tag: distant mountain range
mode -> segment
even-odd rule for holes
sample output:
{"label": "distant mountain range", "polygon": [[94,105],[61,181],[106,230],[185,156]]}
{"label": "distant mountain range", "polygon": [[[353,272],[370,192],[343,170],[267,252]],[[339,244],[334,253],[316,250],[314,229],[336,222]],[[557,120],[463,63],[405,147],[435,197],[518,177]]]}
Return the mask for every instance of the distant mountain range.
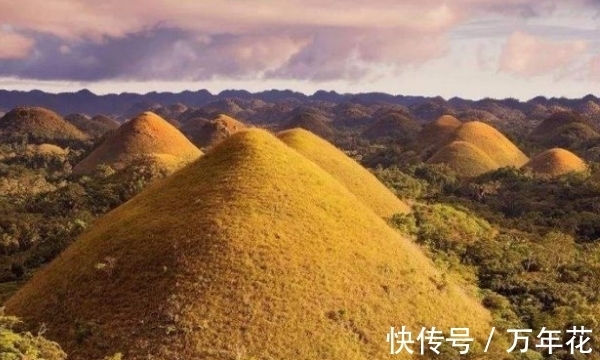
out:
{"label": "distant mountain range", "polygon": [[426,118],[429,113],[439,108],[458,109],[473,108],[482,109],[500,106],[528,113],[536,106],[554,106],[575,109],[586,109],[591,104],[599,104],[598,97],[591,94],[579,99],[537,97],[525,102],[514,99],[493,99],[471,100],[455,97],[447,100],[439,97],[408,96],[377,93],[342,94],[332,91],[318,91],[311,96],[289,90],[273,90],[254,93],[242,90],[227,90],[215,95],[206,90],[186,91],[178,93],[162,92],[152,92],[145,94],[123,93],[119,94],[97,95],[86,89],[77,92],[53,94],[37,90],[29,91],[14,91],[0,90],[0,111],[6,112],[15,107],[32,105],[50,108],[64,116],[73,113],[96,114],[109,114],[121,119],[133,109],[142,110],[173,104],[183,104],[189,107],[201,107],[217,101],[229,99],[237,99],[243,101],[262,101],[270,103],[278,103],[282,102],[297,105],[326,102],[335,104],[352,103],[364,105],[379,104],[389,104],[409,107],[421,117]]}

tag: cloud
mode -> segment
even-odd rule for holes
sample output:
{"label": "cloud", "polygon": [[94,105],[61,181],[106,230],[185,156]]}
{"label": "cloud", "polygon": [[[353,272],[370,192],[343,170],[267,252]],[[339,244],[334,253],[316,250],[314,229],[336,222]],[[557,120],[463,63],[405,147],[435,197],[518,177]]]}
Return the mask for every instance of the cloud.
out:
{"label": "cloud", "polygon": [[557,73],[565,73],[582,56],[588,47],[587,41],[555,41],[517,31],[510,36],[503,47],[499,63],[499,71],[508,73],[514,75],[526,77],[531,77]]}
{"label": "cloud", "polygon": [[22,59],[27,57],[30,53],[34,44],[33,40],[29,38],[22,35],[5,30],[0,29],[0,60],[13,59]]}
{"label": "cloud", "polygon": [[44,35],[39,38],[35,56],[17,61],[5,61],[0,70],[0,75],[49,80],[66,79],[80,81],[94,81],[106,79],[141,80],[197,80],[208,79],[220,76],[228,76],[241,78],[276,68],[285,62],[305,44],[307,40],[301,37],[268,34],[250,35],[232,35],[228,34],[199,36],[194,33],[172,28],[156,28],[118,38],[105,38],[101,43],[79,42],[68,46],[59,37]]}
{"label": "cloud", "polygon": [[[13,38],[0,52],[0,75],[32,79],[92,81],[109,79],[142,80],[197,80],[223,77],[241,79],[305,79],[319,81],[342,79],[358,80],[369,75],[376,68],[389,68],[399,72],[446,56],[451,46],[449,35],[457,26],[490,15],[516,19],[546,16],[556,11],[558,0],[456,0],[448,3],[435,0],[375,0],[367,3],[363,0],[289,0],[271,1],[249,0],[214,0],[192,1],[146,0],[142,6],[136,1],[107,0],[101,1],[69,0],[0,0],[0,23],[9,25]],[[534,54],[529,54],[529,60],[515,57],[513,53],[526,40],[512,37],[506,45],[502,69],[514,73],[532,73],[531,65],[519,63],[537,61]],[[596,0],[576,0],[579,8],[586,9],[598,5]],[[540,68],[554,70],[554,64],[545,64]]]}
{"label": "cloud", "polygon": [[600,55],[596,55],[590,59],[589,64],[588,63],[589,70],[587,79],[593,81],[600,82]]}

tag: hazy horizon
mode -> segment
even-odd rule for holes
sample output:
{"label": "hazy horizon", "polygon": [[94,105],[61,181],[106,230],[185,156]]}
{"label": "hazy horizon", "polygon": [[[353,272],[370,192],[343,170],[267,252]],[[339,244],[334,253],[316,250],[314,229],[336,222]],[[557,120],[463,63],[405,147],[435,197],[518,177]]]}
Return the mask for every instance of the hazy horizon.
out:
{"label": "hazy horizon", "polygon": [[274,89],[289,89],[307,94],[323,89],[344,93],[378,92],[419,96],[463,97],[471,99],[512,97],[525,100],[538,96],[578,98],[597,91],[600,80],[600,0],[576,0],[568,3],[548,0],[458,0],[441,3],[430,0],[417,2],[381,0],[365,3],[357,0],[328,2],[287,0],[274,3],[250,1],[241,3],[236,0],[171,3],[159,0],[146,1],[143,6],[134,1],[125,4],[112,0],[100,4],[71,0],[26,0],[18,3],[0,0],[0,88],[10,90],[40,90],[50,92],[76,92],[84,87],[97,94],[129,92],[138,93],[206,89],[214,93],[227,89],[243,89],[253,92]]}

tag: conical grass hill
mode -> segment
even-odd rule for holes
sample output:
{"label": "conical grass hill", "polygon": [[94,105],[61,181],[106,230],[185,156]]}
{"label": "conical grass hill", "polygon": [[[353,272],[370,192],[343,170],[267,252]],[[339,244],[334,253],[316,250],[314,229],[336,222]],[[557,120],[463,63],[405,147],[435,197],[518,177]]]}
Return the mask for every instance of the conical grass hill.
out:
{"label": "conical grass hill", "polygon": [[546,151],[532,158],[524,167],[539,176],[548,177],[553,177],[562,175],[573,172],[583,172],[587,170],[587,167],[584,161],[576,155],[567,150],[559,148],[555,148]]}
{"label": "conical grass hill", "polygon": [[245,124],[229,116],[223,114],[219,114],[215,118],[198,129],[194,129],[191,127],[186,127],[187,134],[193,143],[200,148],[211,148],[238,131],[246,128]]}
{"label": "conical grass hill", "polygon": [[512,166],[519,168],[529,161],[529,158],[515,145],[501,133],[491,126],[481,122],[475,121],[462,124],[451,136],[451,141],[462,141],[470,143],[478,148],[496,163],[500,167]]}
{"label": "conical grass hill", "polygon": [[202,155],[201,151],[188,140],[184,135],[162,118],[151,112],[144,112],[128,122],[124,123],[110,136],[105,139],[101,144],[79,163],[74,167],[73,174],[93,174],[101,164],[106,164],[117,170],[122,170],[132,163],[140,161],[149,161],[166,171],[171,172],[184,165],[196,159]]}
{"label": "conical grass hill", "polygon": [[448,138],[450,138],[454,131],[460,127],[462,123],[455,117],[451,115],[443,115],[436,120],[425,125],[419,133],[417,143],[418,148],[423,152],[428,152],[433,153],[446,144]]}
{"label": "conical grass hill", "polygon": [[500,167],[496,162],[480,149],[471,143],[463,141],[454,141],[437,152],[426,162],[429,164],[445,164],[455,171],[458,176],[466,178],[475,177],[487,172],[495,170]]}
{"label": "conical grass hill", "polygon": [[381,217],[388,218],[397,213],[410,213],[410,207],[399,199],[372,174],[359,164],[333,145],[304,129],[291,129],[278,134],[279,139],[315,163],[343,184],[351,192],[366,204]]}
{"label": "conical grass hill", "polygon": [[25,140],[30,143],[40,144],[45,143],[66,146],[77,144],[88,139],[88,136],[83,133],[73,125],[66,121],[61,116],[50,110],[39,107],[18,107],[7,113],[0,120],[0,138],[4,141],[20,141]]}
{"label": "conical grass hill", "polygon": [[[236,133],[199,160],[146,190],[99,220],[54,261],[34,275],[32,279],[5,303],[7,314],[19,315],[31,326],[47,325],[46,337],[58,341],[73,360],[94,359],[121,351],[126,359],[324,359],[373,360],[389,358],[390,346],[385,340],[391,324],[420,330],[425,325],[441,328],[468,327],[479,342],[484,344],[492,316],[479,304],[438,273],[416,245],[402,237],[325,171],[263,130],[252,129]],[[398,359],[410,358],[404,353]]]}

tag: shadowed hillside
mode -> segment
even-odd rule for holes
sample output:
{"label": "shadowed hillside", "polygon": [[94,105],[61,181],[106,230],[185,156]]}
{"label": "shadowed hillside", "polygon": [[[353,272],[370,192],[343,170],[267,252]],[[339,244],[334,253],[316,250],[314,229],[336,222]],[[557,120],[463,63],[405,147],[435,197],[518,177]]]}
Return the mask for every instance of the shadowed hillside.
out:
{"label": "shadowed hillside", "polygon": [[317,111],[311,110],[303,110],[292,116],[284,126],[283,128],[286,129],[302,128],[311,132],[323,138],[330,139],[334,136],[334,131],[329,124],[331,121]]}
{"label": "shadowed hillside", "polygon": [[64,146],[79,142],[86,140],[89,137],[74,126],[52,111],[38,107],[18,107],[4,115],[0,120],[0,137],[7,142],[18,142],[25,140],[31,143],[50,143]]}
{"label": "shadowed hillside", "polygon": [[408,206],[397,198],[392,192],[377,180],[375,176],[341,151],[331,144],[308,131],[301,129],[295,129],[282,132],[277,135],[283,142],[314,162],[344,185],[375,212],[382,217],[390,217],[397,213],[408,213],[410,210]]}
{"label": "shadowed hillside", "polygon": [[145,112],[124,124],[89,155],[74,167],[73,173],[78,174],[90,174],[96,171],[97,167],[102,164],[110,165],[114,170],[121,170],[133,162],[146,158],[167,170],[172,171],[179,167],[196,159],[201,155],[201,151],[192,144],[182,133],[156,114],[149,112]]}
{"label": "shadowed hillside", "polygon": [[[195,145],[201,148],[209,148],[213,147],[236,132],[246,128],[246,125],[239,121],[229,116],[223,114],[219,114],[212,120],[202,126],[194,126],[194,123],[185,126],[187,135]],[[200,125],[203,119],[195,121],[196,125]]]}
{"label": "shadowed hillside", "polygon": [[417,138],[417,147],[426,153],[429,152],[434,152],[447,143],[447,139],[451,136],[454,131],[460,127],[462,123],[452,115],[445,115],[440,117],[436,120],[425,125],[424,125]]}
{"label": "shadowed hillside", "polygon": [[67,121],[76,127],[82,132],[87,135],[94,138],[100,137],[109,131],[117,129],[120,125],[115,121],[101,116],[97,116],[91,119],[85,115],[79,114],[72,114],[65,117],[66,122]]}
{"label": "shadowed hillside", "polygon": [[591,141],[600,139],[600,134],[593,128],[592,124],[579,113],[565,111],[561,111],[550,116],[531,132],[530,139],[542,145],[549,147],[560,147],[575,151],[585,148],[587,143]]}
{"label": "shadowed hillside", "polygon": [[530,160],[524,167],[537,175],[542,176],[551,177],[563,175],[572,172],[582,172],[587,170],[587,166],[583,160],[571,152],[560,148],[554,148],[537,155]]}
{"label": "shadowed hillside", "polygon": [[401,113],[397,112],[390,112],[380,117],[362,133],[362,137],[372,140],[386,141],[403,142],[408,141],[414,138],[421,128],[418,123]]}
{"label": "shadowed hillside", "polygon": [[237,358],[316,359],[389,359],[385,335],[391,325],[418,328],[434,325],[445,330],[457,326],[468,327],[481,345],[490,328],[490,315],[473,299],[466,296],[449,279],[443,279],[416,245],[393,230],[329,174],[263,130],[249,130],[235,134],[198,161],[148,189],[98,221],[50,265],[38,272],[6,305],[7,313],[21,315],[32,327],[42,322],[48,325],[47,338],[58,340],[72,359],[94,359],[120,351],[128,359],[147,359],[148,353],[159,359],[233,359]]}

